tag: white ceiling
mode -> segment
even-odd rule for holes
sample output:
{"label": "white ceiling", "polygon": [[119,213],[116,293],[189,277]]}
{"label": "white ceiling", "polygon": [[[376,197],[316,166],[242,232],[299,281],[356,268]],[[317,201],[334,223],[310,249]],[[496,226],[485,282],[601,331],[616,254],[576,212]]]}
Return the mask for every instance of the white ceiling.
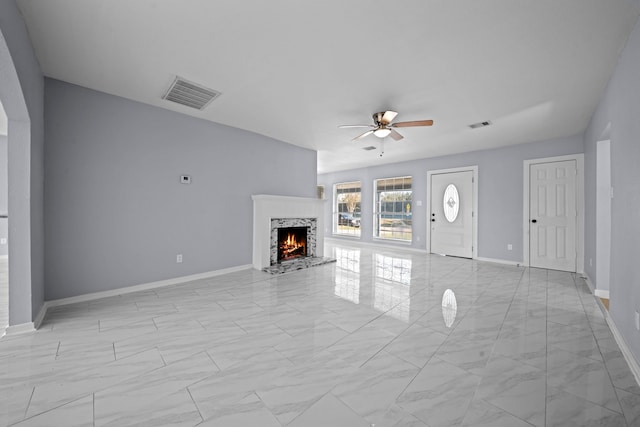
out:
{"label": "white ceiling", "polygon": [[[242,0],[110,0],[18,0],[44,74],[50,77],[190,115],[263,134],[296,145],[317,150],[319,173],[534,141],[575,134],[584,131],[640,11],[637,0],[406,0],[394,2],[375,0]],[[390,108],[400,113],[395,121],[434,119],[432,128],[400,129],[405,139],[397,143],[387,137],[384,158],[378,150],[366,152],[360,148],[380,144],[374,135],[355,143],[349,141],[363,130],[336,128],[342,124],[370,124],[372,113]],[[160,99],[177,74],[224,93],[202,112]],[[493,126],[471,131],[468,124],[491,119]]]}

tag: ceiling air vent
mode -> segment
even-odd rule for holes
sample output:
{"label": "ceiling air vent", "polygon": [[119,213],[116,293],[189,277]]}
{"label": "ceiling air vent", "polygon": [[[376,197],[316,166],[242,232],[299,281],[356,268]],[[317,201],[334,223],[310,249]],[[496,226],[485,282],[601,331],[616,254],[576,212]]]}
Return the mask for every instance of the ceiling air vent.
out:
{"label": "ceiling air vent", "polygon": [[222,94],[216,91],[186,80],[180,77],[176,77],[173,83],[163,98],[170,101],[186,106],[200,110],[202,110],[212,102],[216,98]]}
{"label": "ceiling air vent", "polygon": [[484,122],[480,122],[469,125],[470,128],[475,129],[485,127],[490,125],[493,123],[490,121],[482,121]]}
{"label": "ceiling air vent", "polygon": [[369,146],[361,148],[366,151],[376,150],[375,149],[377,148],[374,146]]}

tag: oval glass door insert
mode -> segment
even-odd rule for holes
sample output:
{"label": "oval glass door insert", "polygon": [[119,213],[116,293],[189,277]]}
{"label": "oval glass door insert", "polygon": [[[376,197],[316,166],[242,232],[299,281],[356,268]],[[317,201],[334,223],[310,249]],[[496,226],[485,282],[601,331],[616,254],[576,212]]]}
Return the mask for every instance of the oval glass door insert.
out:
{"label": "oval glass door insert", "polygon": [[443,200],[444,213],[446,218],[448,222],[453,223],[456,219],[458,215],[459,209],[459,194],[457,189],[454,184],[449,184],[446,188],[444,193]]}

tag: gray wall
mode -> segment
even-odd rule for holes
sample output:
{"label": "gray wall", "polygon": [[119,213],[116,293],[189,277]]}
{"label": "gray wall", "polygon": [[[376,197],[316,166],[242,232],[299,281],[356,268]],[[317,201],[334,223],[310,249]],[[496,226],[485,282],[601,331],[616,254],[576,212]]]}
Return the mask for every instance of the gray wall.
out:
{"label": "gray wall", "polygon": [[[319,175],[317,183],[325,185],[326,197],[330,200],[326,205],[325,212],[327,228],[326,235],[331,233],[333,184],[348,181],[362,181],[362,209],[361,240],[367,242],[373,241],[373,181],[378,178],[411,175],[413,179],[413,229],[414,237],[411,247],[425,249],[427,216],[426,208],[427,192],[427,172],[435,170],[478,165],[478,256],[488,258],[518,262],[523,261],[523,160],[579,153],[583,152],[583,140],[581,134],[570,137],[554,140],[434,158],[425,159],[354,170]],[[506,250],[508,243],[513,245],[513,251]],[[417,206],[416,201],[422,201],[422,206]]]}
{"label": "gray wall", "polygon": [[[0,214],[8,214],[8,169],[7,171],[8,163],[8,138],[4,135],[0,135]],[[8,239],[8,220],[0,217],[0,238]],[[0,244],[0,256],[8,255],[8,244]]]}
{"label": "gray wall", "polygon": [[[640,163],[640,86],[640,24],[636,24],[618,63],[604,95],[585,133],[586,208],[585,264],[589,278],[596,280],[596,144],[610,122],[611,126],[607,136],[611,141],[612,185],[615,191],[612,206],[610,297],[610,315],[636,358],[640,363],[640,333],[634,328],[634,312],[640,309],[640,271],[636,265],[640,246]],[[593,259],[593,267],[589,267],[588,259]]]}
{"label": "gray wall", "polygon": [[[252,194],[316,197],[316,153],[262,136],[46,78],[45,110],[47,142],[45,152],[46,191],[45,196],[46,240],[46,299],[50,300],[249,264],[252,260]],[[179,184],[180,174],[192,175],[192,185]],[[176,264],[177,253],[183,254],[184,263]]]}
{"label": "gray wall", "polygon": [[35,319],[44,301],[44,268],[43,167],[44,127],[43,107],[44,101],[44,80],[23,20],[14,0],[2,0],[0,4],[0,97],[8,118],[8,133],[9,227],[10,248],[9,273],[9,324],[14,325],[31,322]]}

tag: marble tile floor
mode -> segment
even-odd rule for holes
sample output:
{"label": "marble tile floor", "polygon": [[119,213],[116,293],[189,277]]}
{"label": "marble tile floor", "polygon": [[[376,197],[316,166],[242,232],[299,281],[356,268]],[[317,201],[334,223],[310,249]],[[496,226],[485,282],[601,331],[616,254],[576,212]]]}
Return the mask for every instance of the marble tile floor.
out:
{"label": "marble tile floor", "polygon": [[605,321],[601,309],[583,281],[574,274],[523,268],[394,250],[327,242],[325,254],[337,262],[276,276],[251,269],[198,281],[50,309],[40,330],[29,334],[5,336],[0,342],[0,426],[90,426],[165,425],[188,426],[389,426],[640,426],[640,390]]}

